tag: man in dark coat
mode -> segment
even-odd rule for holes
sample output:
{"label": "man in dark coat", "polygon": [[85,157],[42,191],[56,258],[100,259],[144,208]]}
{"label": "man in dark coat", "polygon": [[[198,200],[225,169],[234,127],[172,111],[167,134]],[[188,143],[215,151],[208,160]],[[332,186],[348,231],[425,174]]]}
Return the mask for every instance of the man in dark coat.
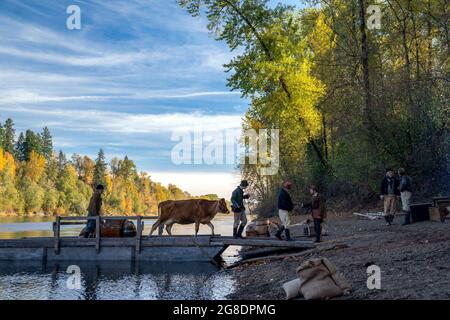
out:
{"label": "man in dark coat", "polygon": [[290,223],[291,225],[290,217],[290,213],[294,208],[294,204],[291,198],[290,191],[292,188],[292,183],[288,181],[285,181],[282,188],[280,190],[278,196],[278,206],[279,216],[282,223],[281,227],[280,227],[275,236],[282,241],[281,235],[284,230],[285,232],[287,242],[288,241],[292,241],[290,234]]}
{"label": "man in dark coat", "polygon": [[[104,191],[104,186],[102,185],[98,185],[95,190],[94,193],[91,198],[90,201],[88,208],[88,217],[95,217],[100,215],[101,211],[102,204],[103,198],[102,200],[102,195]],[[88,220],[85,232],[84,237],[88,237],[92,235],[94,233],[96,225],[96,221],[94,220]]]}
{"label": "man in dark coat", "polygon": [[322,242],[321,241],[322,229],[321,225],[326,218],[326,214],[325,197],[319,193],[316,186],[312,185],[311,187],[310,185],[311,202],[302,205],[303,208],[310,208],[313,218],[316,237],[316,243]]}
{"label": "man in dark coat", "polygon": [[394,171],[392,169],[388,168],[384,177],[381,183],[380,197],[384,202],[384,215],[387,225],[390,226],[394,220],[396,209],[397,199],[400,195],[399,182],[395,175]]}
{"label": "man in dark coat", "polygon": [[232,206],[232,210],[234,214],[233,237],[236,238],[242,238],[242,234],[247,223],[247,220],[244,203],[244,199],[248,199],[250,195],[244,195],[244,191],[249,185],[247,181],[243,180],[239,186],[233,191],[231,199]]}

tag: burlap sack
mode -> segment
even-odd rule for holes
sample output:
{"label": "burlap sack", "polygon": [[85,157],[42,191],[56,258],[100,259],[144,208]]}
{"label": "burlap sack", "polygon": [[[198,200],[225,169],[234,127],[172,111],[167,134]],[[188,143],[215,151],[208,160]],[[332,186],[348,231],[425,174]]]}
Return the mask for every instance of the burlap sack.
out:
{"label": "burlap sack", "polygon": [[300,290],[300,281],[298,278],[283,284],[283,288],[286,294],[286,300],[290,300],[296,298],[301,295]]}
{"label": "burlap sack", "polygon": [[349,292],[351,288],[350,284],[346,280],[331,263],[327,258],[318,258],[309,260],[304,263],[297,269],[297,273],[300,280],[300,291],[306,300],[317,299],[326,299],[341,296]]}

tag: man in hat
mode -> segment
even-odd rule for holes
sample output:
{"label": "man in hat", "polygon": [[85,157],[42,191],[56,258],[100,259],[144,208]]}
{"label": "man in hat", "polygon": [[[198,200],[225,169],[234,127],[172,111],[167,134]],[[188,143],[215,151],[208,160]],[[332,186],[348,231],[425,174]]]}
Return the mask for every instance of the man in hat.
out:
{"label": "man in hat", "polygon": [[[97,185],[93,194],[90,200],[90,202],[88,208],[88,217],[95,217],[100,215],[101,213],[102,201],[103,203],[102,195],[104,191],[104,186],[100,184],[98,185]],[[96,226],[96,221],[94,220],[88,220],[85,232],[84,237],[90,237],[94,233]]]}
{"label": "man in hat", "polygon": [[232,206],[232,210],[234,214],[234,218],[233,235],[234,238],[242,238],[242,233],[247,223],[247,220],[244,203],[243,199],[248,199],[249,195],[244,194],[244,191],[249,185],[247,181],[243,180],[237,188],[233,191],[231,199]]}
{"label": "man in hat", "polygon": [[380,198],[384,201],[384,215],[387,225],[390,226],[394,220],[396,209],[396,200],[399,195],[400,197],[399,184],[398,180],[395,176],[393,169],[387,168],[385,176],[382,181],[381,184]]}
{"label": "man in hat", "polygon": [[279,192],[278,197],[278,202],[279,216],[282,223],[281,227],[280,227],[275,236],[282,241],[281,235],[284,230],[286,237],[286,241],[292,241],[290,234],[290,223],[291,225],[290,217],[290,213],[294,208],[294,204],[291,198],[290,191],[292,188],[292,183],[289,181],[285,181],[282,187]]}
{"label": "man in hat", "polygon": [[326,208],[326,201],[324,196],[318,192],[318,188],[314,185],[311,185],[309,190],[311,197],[311,201],[308,203],[302,205],[303,208],[310,208],[314,223],[314,227],[316,236],[316,243],[322,242],[322,224],[327,217]]}

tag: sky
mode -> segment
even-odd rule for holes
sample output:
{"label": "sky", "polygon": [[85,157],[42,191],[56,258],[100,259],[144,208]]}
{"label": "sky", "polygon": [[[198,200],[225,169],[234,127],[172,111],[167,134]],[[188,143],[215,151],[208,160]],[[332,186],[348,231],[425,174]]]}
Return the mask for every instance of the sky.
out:
{"label": "sky", "polygon": [[[0,122],[13,117],[18,132],[28,129],[39,131],[46,125],[53,134],[55,150],[61,149],[69,156],[75,153],[96,158],[99,149],[103,148],[109,161],[113,157],[123,158],[126,154],[135,161],[139,170],[148,172],[153,180],[166,184],[173,183],[194,195],[215,193],[227,199],[241,178],[235,164],[175,164],[172,158],[172,151],[179,141],[171,136],[181,130],[198,130],[210,132],[239,129],[248,104],[237,92],[232,92],[226,85],[227,76],[222,66],[233,57],[225,44],[214,40],[207,30],[205,17],[191,17],[172,0],[0,0]],[[65,11],[72,4],[81,8],[81,30],[69,30],[65,24],[69,15]],[[280,2],[295,5],[297,1],[272,1],[271,5]]]}

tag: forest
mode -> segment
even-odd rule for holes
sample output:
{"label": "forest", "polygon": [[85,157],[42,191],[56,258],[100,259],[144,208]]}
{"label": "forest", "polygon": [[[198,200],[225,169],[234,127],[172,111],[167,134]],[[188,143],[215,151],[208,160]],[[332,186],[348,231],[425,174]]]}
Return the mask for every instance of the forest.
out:
{"label": "forest", "polygon": [[[75,154],[69,159],[61,150],[58,154],[54,151],[52,137],[50,131],[46,126],[40,133],[36,133],[31,130],[19,134],[17,138],[13,120],[8,118],[4,123],[0,123],[0,214],[27,215],[35,213],[51,215],[84,215],[95,185],[102,184],[106,187],[106,191],[103,212],[112,215],[156,214],[158,203],[170,199],[181,199],[192,198],[190,194],[171,184],[166,187],[157,182],[152,181],[148,174],[137,170],[135,163],[126,156],[122,159],[112,158],[110,164],[106,163],[104,151],[100,150],[95,160],[88,157]],[[203,198],[216,199],[217,195],[207,195]]]}
{"label": "forest", "polygon": [[[243,129],[280,129],[280,172],[274,176],[260,176],[257,165],[244,164],[241,168],[244,178],[249,180],[253,194],[260,199],[259,212],[271,212],[274,208],[274,200],[282,180],[289,179],[294,183],[294,197],[305,197],[309,184],[316,184],[327,196],[329,203],[349,207],[369,205],[376,201],[380,182],[387,168],[405,167],[413,181],[415,199],[450,193],[449,82],[449,53],[448,2],[444,0],[390,0],[380,1],[356,0],[336,0],[300,1],[298,6],[278,5],[274,7],[267,0],[177,0],[193,16],[205,16],[208,20],[208,28],[215,39],[226,43],[235,56],[225,67],[228,75],[228,85],[233,90],[238,90],[251,102],[244,119]],[[373,20],[369,5],[376,5],[380,13],[379,21]]]}

